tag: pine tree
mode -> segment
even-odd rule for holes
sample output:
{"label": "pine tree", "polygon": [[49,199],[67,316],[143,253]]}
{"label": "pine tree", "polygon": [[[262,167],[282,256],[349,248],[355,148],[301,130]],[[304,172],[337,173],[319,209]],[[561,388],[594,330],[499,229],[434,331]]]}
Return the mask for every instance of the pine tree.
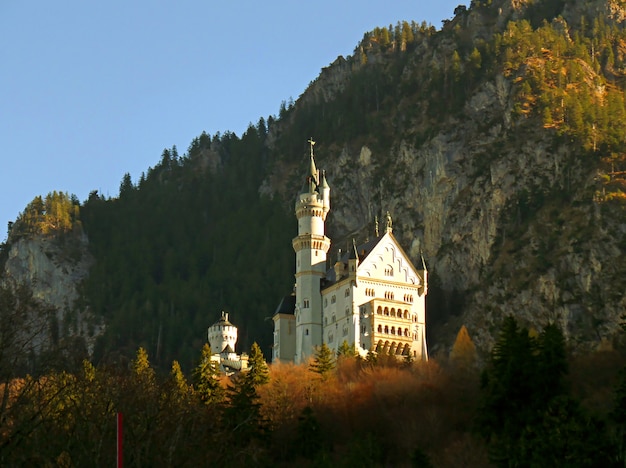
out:
{"label": "pine tree", "polygon": [[248,363],[248,370],[246,374],[247,378],[250,380],[252,385],[255,386],[262,385],[268,383],[270,379],[269,374],[269,369],[263,355],[261,349],[255,341],[251,347]]}
{"label": "pine tree", "polygon": [[206,342],[202,350],[200,362],[193,372],[194,382],[194,387],[196,392],[204,403],[208,405],[222,402],[224,398],[225,393],[219,379],[219,364],[211,359],[211,348]]}
{"label": "pine tree", "polygon": [[337,357],[340,358],[349,358],[356,357],[358,354],[355,347],[354,342],[352,345],[348,344],[347,340],[344,340],[338,349],[337,353]]}
{"label": "pine tree", "polygon": [[316,351],[315,356],[309,367],[309,370],[318,374],[323,378],[321,379],[326,379],[329,373],[334,369],[336,364],[333,351],[324,343],[320,346],[316,347]]}

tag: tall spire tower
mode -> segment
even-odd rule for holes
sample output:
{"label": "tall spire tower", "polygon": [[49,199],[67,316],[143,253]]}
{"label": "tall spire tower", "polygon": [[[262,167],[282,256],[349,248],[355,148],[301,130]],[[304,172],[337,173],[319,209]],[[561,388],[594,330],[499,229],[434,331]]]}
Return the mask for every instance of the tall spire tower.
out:
{"label": "tall spire tower", "polygon": [[312,138],[308,141],[310,145],[310,167],[303,186],[296,200],[295,207],[295,212],[298,222],[298,236],[293,239],[292,243],[296,256],[296,302],[295,306],[296,326],[296,348],[295,363],[305,362],[314,352],[314,346],[322,342],[322,301],[320,291],[320,281],[324,277],[326,269],[326,256],[330,246],[330,240],[325,234],[325,220],[330,208],[330,190],[324,172],[317,169],[314,158],[314,147],[315,143]]}

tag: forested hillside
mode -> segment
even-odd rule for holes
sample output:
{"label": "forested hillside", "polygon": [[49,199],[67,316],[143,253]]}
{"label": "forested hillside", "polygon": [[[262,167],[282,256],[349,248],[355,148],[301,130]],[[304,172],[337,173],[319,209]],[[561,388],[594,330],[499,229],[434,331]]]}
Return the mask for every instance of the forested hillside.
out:
{"label": "forested hillside", "polygon": [[[241,136],[230,133],[198,136],[181,156],[174,147],[164,151],[159,162],[137,181],[125,176],[116,197],[106,198],[94,191],[80,206],[75,199],[64,221],[84,231],[92,258],[88,277],[80,282],[80,301],[63,305],[57,316],[62,338],[81,326],[96,340],[93,352],[96,360],[114,361],[144,345],[157,366],[165,366],[176,357],[188,370],[206,338],[206,329],[224,308],[240,328],[239,348],[245,350],[256,340],[269,355],[272,314],[281,297],[292,290],[294,268],[291,238],[296,234],[292,203],[306,160],[308,138],[315,137],[318,165],[325,168],[332,191],[328,230],[335,249],[370,236],[375,216],[390,210],[394,219],[394,232],[414,261],[423,251],[429,270],[428,318],[431,350],[447,352],[459,327],[465,323],[483,354],[494,344],[494,333],[508,314],[515,314],[525,325],[540,330],[552,321],[562,327],[569,344],[579,350],[595,348],[599,341],[612,342],[626,304],[622,292],[626,288],[625,143],[626,14],[618,2],[610,0],[587,2],[493,0],[472,2],[470,8],[459,7],[441,29],[408,20],[367,32],[350,57],[340,57],[320,74],[294,103],[282,103],[279,115],[260,119]],[[39,231],[22,230],[41,201],[36,199],[18,219],[0,258],[7,259],[20,238],[57,235],[41,223]],[[6,270],[5,276],[18,281],[22,275]]]}

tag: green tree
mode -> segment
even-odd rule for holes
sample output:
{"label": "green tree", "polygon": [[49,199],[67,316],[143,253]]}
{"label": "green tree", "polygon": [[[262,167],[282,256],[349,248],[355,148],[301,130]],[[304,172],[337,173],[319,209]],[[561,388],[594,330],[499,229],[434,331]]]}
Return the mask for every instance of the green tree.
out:
{"label": "green tree", "polygon": [[247,378],[251,381],[252,385],[256,386],[266,384],[268,383],[270,379],[268,367],[261,349],[255,341],[252,345],[248,361],[248,370],[246,374]]}
{"label": "green tree", "polygon": [[337,353],[337,357],[340,358],[352,358],[357,356],[358,354],[355,346],[354,343],[352,345],[348,344],[347,340],[344,340],[338,349]]}
{"label": "green tree", "polygon": [[328,347],[326,343],[322,343],[322,345],[316,348],[315,356],[309,366],[309,370],[320,375],[323,379],[327,379],[328,375],[335,367],[336,363],[333,351]]}
{"label": "green tree", "polygon": [[196,392],[204,403],[208,405],[222,402],[225,396],[225,392],[220,382],[219,367],[219,363],[211,360],[211,349],[207,342],[205,343],[202,350],[200,362],[194,370],[193,374]]}

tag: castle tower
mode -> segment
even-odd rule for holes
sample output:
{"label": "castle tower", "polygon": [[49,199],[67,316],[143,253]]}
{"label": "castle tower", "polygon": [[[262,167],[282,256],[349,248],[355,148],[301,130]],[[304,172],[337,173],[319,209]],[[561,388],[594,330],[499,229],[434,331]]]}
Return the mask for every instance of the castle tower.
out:
{"label": "castle tower", "polygon": [[292,243],[296,256],[296,302],[295,306],[296,328],[296,348],[295,363],[303,362],[315,352],[315,346],[322,345],[322,300],[320,292],[320,281],[325,276],[326,266],[326,256],[330,246],[330,239],[325,236],[325,220],[330,208],[330,189],[325,177],[325,173],[318,170],[315,164],[313,151],[314,141],[310,138],[310,168],[306,177],[305,183],[295,203],[295,212],[298,222],[298,236],[293,239]]}
{"label": "castle tower", "polygon": [[224,352],[228,354],[232,354],[235,353],[235,347],[237,340],[237,327],[230,323],[228,319],[228,313],[222,311],[221,318],[208,329],[208,341],[211,347],[212,354],[220,354]]}

